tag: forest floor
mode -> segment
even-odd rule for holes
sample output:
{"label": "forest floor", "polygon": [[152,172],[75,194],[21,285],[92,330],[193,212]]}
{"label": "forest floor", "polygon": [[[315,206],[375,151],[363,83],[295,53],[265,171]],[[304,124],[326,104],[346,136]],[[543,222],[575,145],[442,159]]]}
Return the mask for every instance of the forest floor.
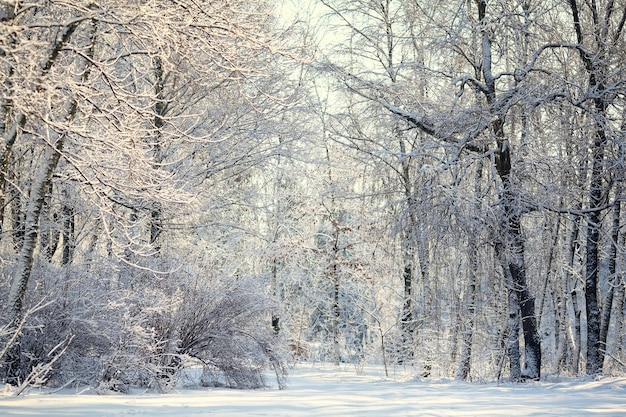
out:
{"label": "forest floor", "polygon": [[355,367],[312,364],[301,364],[291,371],[287,389],[239,390],[220,388],[183,388],[167,394],[160,394],[135,391],[130,394],[98,395],[87,389],[65,389],[60,391],[32,390],[18,397],[11,396],[9,388],[0,393],[0,416],[147,416],[291,416],[504,416],[626,416],[626,378],[573,379],[555,378],[553,382],[536,382],[520,384],[502,383],[464,383],[448,380],[418,380],[410,376],[410,372],[395,369],[387,378],[380,367],[366,367],[357,373]]}

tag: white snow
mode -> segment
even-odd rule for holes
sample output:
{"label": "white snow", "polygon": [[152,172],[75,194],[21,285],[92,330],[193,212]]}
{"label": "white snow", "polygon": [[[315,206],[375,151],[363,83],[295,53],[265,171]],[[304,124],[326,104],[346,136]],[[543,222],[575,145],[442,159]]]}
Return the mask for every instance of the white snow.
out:
{"label": "white snow", "polygon": [[368,367],[358,374],[353,367],[336,368],[329,365],[302,364],[292,370],[288,388],[284,390],[273,389],[242,391],[223,388],[182,389],[168,394],[135,392],[131,394],[97,395],[84,390],[68,389],[50,394],[43,390],[33,390],[19,397],[0,395],[0,416],[178,416],[318,416],[585,416],[626,416],[626,378],[578,379],[565,379],[554,382],[536,382],[521,384],[499,383],[463,383],[446,380],[430,381],[413,379],[409,370],[396,369],[387,378],[380,368]]}

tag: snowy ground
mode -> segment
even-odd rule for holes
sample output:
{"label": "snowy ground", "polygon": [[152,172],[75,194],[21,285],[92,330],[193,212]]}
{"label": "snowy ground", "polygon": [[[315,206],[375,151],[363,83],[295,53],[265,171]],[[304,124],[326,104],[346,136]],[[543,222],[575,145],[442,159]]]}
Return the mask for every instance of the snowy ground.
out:
{"label": "snowy ground", "polygon": [[0,416],[171,416],[317,416],[530,416],[626,416],[626,378],[609,378],[596,381],[586,380],[570,380],[513,385],[506,383],[473,384],[450,381],[412,381],[410,376],[397,370],[387,379],[379,368],[367,368],[358,375],[353,367],[338,368],[316,365],[301,365],[292,371],[287,390],[269,389],[265,390],[243,391],[220,388],[183,389],[170,394],[136,393],[129,395],[97,395],[68,389],[50,394],[34,390],[19,397],[0,395]]}

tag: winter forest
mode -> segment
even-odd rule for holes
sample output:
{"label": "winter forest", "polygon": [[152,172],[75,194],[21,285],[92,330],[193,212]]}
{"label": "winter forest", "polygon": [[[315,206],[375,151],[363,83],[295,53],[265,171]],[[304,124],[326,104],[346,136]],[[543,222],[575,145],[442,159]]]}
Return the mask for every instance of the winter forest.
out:
{"label": "winter forest", "polygon": [[242,388],[265,387],[269,369],[282,387],[291,363],[303,361],[382,366],[411,365],[419,378],[522,382],[552,375],[624,375],[626,371],[626,209],[620,208],[626,197],[626,3],[622,0],[323,0],[274,2],[267,0],[0,0],[0,381],[15,387],[87,385],[105,391],[127,392],[134,385],[164,393],[174,387],[185,368],[201,368],[200,385]]}

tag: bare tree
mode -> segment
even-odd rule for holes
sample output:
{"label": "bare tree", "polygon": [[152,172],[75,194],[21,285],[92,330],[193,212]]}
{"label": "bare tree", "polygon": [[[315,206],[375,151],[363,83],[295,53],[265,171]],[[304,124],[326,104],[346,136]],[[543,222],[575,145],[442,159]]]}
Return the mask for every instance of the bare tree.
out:
{"label": "bare tree", "polygon": [[[605,162],[609,146],[621,137],[620,126],[614,126],[609,115],[614,110],[616,93],[622,89],[623,77],[623,69],[619,69],[618,56],[614,53],[620,44],[626,21],[626,7],[620,7],[612,1],[592,3],[584,6],[575,0],[569,0],[571,22],[575,36],[575,41],[572,46],[579,58],[587,78],[587,83],[580,95],[572,98],[573,104],[588,114],[594,125],[590,147],[591,151],[591,167],[589,183],[589,204],[587,212],[585,298],[587,318],[587,373],[592,375],[602,372],[606,340],[602,334],[601,304],[598,299],[600,237],[602,213],[606,204],[607,192],[610,186]],[[608,307],[604,321],[609,322],[611,303],[607,302],[604,307]]]}
{"label": "bare tree", "polygon": [[[399,85],[386,85],[372,78],[372,73],[365,72],[358,74],[342,70],[340,76],[350,89],[359,96],[379,103],[391,113],[405,120],[411,126],[437,141],[441,147],[451,153],[449,164],[467,153],[491,159],[494,171],[499,180],[498,207],[501,213],[493,234],[494,244],[503,261],[504,275],[512,277],[509,291],[514,292],[512,311],[519,309],[524,337],[525,365],[521,375],[512,375],[512,379],[539,378],[541,365],[541,348],[535,313],[534,300],[527,285],[522,217],[527,209],[520,201],[520,195],[513,177],[511,134],[515,131],[507,132],[507,116],[513,112],[516,97],[526,78],[506,68],[501,71],[492,57],[495,36],[490,23],[500,12],[499,8],[488,9],[486,2],[479,1],[461,6],[461,18],[450,30],[443,22],[447,13],[456,13],[445,8],[435,11],[427,11],[417,4],[402,1],[395,5],[395,16],[405,16],[405,33],[394,35],[388,28],[380,38],[388,38],[386,50],[379,46],[385,43],[372,43],[373,55],[381,60],[395,53],[402,56],[402,61],[393,62],[383,61],[390,74],[409,66],[430,81],[421,84],[419,77],[412,77]],[[464,74],[462,67],[449,69],[442,60],[453,57],[472,71]],[[368,40],[376,36],[355,26],[348,26],[354,35]],[[529,56],[527,61],[515,62],[521,70],[532,71],[534,63]],[[411,39],[414,43],[405,43],[404,48],[410,48],[411,55],[390,41],[397,39]],[[418,36],[427,35],[435,41],[428,45],[418,44]],[[458,91],[454,92],[441,83],[445,79],[456,83]],[[406,89],[412,82],[419,85],[417,94],[407,94]],[[441,104],[442,97],[450,97],[449,107]],[[420,93],[422,88],[438,92],[424,95]],[[419,108],[418,113],[406,109],[406,105]],[[409,157],[419,151],[414,149],[402,158]],[[415,213],[415,206],[408,206],[409,213]],[[474,92],[473,97],[466,94],[466,88]],[[487,141],[493,141],[495,148],[488,146]],[[388,10],[388,6],[380,5],[382,11]],[[520,6],[523,20],[525,9]],[[516,337],[512,328],[509,336]],[[426,17],[417,21],[419,15]]]}

